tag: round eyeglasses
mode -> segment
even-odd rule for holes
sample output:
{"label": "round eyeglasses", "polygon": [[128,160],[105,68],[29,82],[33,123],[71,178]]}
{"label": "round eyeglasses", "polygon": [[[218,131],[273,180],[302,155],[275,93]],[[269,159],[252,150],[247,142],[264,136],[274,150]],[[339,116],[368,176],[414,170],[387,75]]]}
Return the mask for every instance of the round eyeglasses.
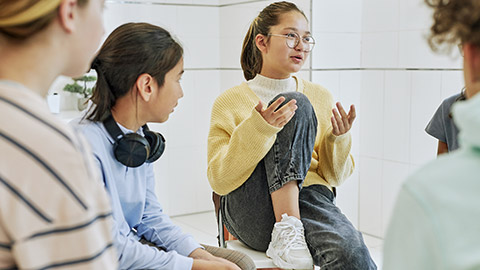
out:
{"label": "round eyeglasses", "polygon": [[305,36],[301,38],[300,38],[299,34],[295,32],[290,32],[292,33],[284,34],[268,34],[268,36],[272,36],[285,37],[286,39],[286,43],[289,48],[294,49],[299,45],[300,41],[301,40],[302,40],[303,46],[303,51],[306,52],[310,52],[313,48],[315,44],[315,39],[311,36]]}

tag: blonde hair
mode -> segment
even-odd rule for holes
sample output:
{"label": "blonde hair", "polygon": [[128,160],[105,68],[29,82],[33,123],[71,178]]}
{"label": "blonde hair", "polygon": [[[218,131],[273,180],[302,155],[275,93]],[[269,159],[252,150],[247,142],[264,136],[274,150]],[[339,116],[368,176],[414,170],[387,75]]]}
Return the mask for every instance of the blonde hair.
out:
{"label": "blonde hair", "polygon": [[446,43],[448,50],[460,43],[470,43],[480,48],[480,1],[476,0],[425,0],[426,4],[433,9],[433,16],[434,22],[431,28],[429,39],[429,45],[434,51],[438,51]]}
{"label": "blonde hair", "polygon": [[[4,0],[0,0],[0,33],[9,38],[20,40],[25,39],[40,31],[50,24],[52,20],[56,17],[58,8],[62,1],[63,0],[17,0],[13,1]],[[89,0],[78,0],[79,7],[85,4]]]}
{"label": "blonde hair", "polygon": [[263,63],[261,52],[257,47],[255,43],[255,37],[259,34],[266,36],[269,34],[271,27],[279,24],[280,16],[286,13],[294,11],[302,14],[307,19],[306,15],[293,3],[284,1],[282,2],[275,2],[264,8],[254,20],[251,24],[249,29],[244,39],[241,54],[241,66],[246,80],[251,80],[261,71]]}

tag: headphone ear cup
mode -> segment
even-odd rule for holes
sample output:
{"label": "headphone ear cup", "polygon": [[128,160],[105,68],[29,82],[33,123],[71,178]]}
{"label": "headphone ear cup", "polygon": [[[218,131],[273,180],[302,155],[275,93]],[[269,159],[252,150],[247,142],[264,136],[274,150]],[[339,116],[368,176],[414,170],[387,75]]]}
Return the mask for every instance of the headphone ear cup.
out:
{"label": "headphone ear cup", "polygon": [[147,160],[147,162],[151,163],[157,160],[163,154],[165,147],[165,140],[163,136],[159,133],[148,130],[144,130],[145,139],[149,142],[150,146],[150,154]]}
{"label": "headphone ear cup", "polygon": [[125,135],[119,140],[114,144],[114,154],[117,160],[124,165],[130,167],[137,167],[143,164],[148,158],[150,154],[150,146],[148,141],[142,136],[138,134],[134,133],[130,133]]}

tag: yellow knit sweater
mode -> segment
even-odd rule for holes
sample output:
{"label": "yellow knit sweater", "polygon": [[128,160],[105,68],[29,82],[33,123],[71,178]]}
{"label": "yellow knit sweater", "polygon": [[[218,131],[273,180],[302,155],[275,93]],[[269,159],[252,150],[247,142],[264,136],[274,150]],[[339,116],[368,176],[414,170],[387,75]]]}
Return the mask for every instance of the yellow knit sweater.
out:
{"label": "yellow knit sweater", "polygon": [[[274,143],[277,133],[282,129],[269,125],[255,109],[259,99],[245,82],[240,85],[227,90],[218,97],[214,103],[212,111],[210,129],[208,140],[208,179],[213,190],[220,195],[226,195],[241,186],[253,172],[258,163],[262,160]],[[331,94],[323,87],[304,80],[295,78],[297,82],[297,91],[306,95],[313,106],[318,122],[317,133],[310,167],[303,185],[321,184],[326,186],[330,189],[341,184],[353,172],[354,166],[353,158],[350,153],[351,145],[351,136],[349,132],[340,136],[333,136],[330,119],[332,115],[331,109],[334,105]]]}

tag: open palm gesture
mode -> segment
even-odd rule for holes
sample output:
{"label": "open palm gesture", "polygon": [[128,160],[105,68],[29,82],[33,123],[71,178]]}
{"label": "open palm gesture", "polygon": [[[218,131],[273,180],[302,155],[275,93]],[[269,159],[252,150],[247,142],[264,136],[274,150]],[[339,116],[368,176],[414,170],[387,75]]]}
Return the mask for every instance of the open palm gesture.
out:
{"label": "open palm gesture", "polygon": [[336,105],[337,108],[332,108],[333,115],[331,118],[332,128],[332,132],[335,136],[339,136],[348,132],[351,128],[356,116],[355,106],[353,105],[350,106],[350,110],[348,114],[345,111],[340,102],[337,102]]}

